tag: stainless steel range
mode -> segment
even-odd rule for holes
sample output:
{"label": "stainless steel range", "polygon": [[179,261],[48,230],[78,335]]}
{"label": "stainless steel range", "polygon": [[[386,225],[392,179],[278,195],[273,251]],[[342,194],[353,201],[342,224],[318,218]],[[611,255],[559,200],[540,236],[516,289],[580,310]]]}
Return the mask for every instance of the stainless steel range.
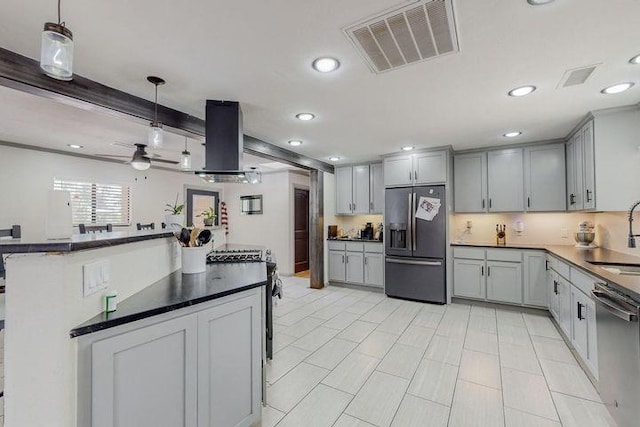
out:
{"label": "stainless steel range", "polygon": [[266,261],[265,255],[266,254],[262,247],[255,247],[242,245],[226,244],[213,250],[207,254],[207,263],[218,263],[249,262],[259,262]]}

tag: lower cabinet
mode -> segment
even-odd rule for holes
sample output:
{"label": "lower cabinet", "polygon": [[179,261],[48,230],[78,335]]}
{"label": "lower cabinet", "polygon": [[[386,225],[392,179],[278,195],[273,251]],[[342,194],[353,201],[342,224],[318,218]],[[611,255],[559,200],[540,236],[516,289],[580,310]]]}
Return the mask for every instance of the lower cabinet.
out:
{"label": "lower cabinet", "polygon": [[384,285],[384,261],[383,246],[381,243],[359,242],[351,242],[329,241],[329,281],[363,285],[382,288]]}
{"label": "lower cabinet", "polygon": [[197,311],[197,306],[187,308],[187,314],[150,324],[154,317],[82,337],[79,346],[79,365],[79,378],[90,378],[90,391],[80,401],[80,411],[91,427],[140,426],[169,427],[249,426],[261,419],[261,315],[262,287],[204,304],[203,310]]}
{"label": "lower cabinet", "polygon": [[518,304],[522,304],[523,300],[522,291],[522,263],[512,262],[487,261],[487,274],[486,283],[487,294],[486,296],[488,300]]}
{"label": "lower cabinet", "polygon": [[477,299],[484,299],[486,294],[486,287],[484,275],[484,267],[485,261],[469,259],[454,259],[454,295],[460,297],[465,297]]}
{"label": "lower cabinet", "polygon": [[547,287],[546,253],[540,251],[523,252],[524,260],[523,266],[524,268],[523,276],[524,280],[524,294],[523,298],[524,304],[534,306],[545,307],[549,306]]}

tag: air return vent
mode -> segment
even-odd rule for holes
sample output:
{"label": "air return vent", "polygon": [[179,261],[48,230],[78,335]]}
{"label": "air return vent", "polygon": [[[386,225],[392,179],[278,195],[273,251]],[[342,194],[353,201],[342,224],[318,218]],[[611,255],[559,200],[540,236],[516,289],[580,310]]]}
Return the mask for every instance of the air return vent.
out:
{"label": "air return vent", "polygon": [[558,84],[558,88],[567,87],[584,84],[593,74],[596,69],[600,64],[591,65],[575,69],[567,70]]}
{"label": "air return vent", "polygon": [[447,54],[459,51],[452,7],[451,0],[422,0],[355,24],[343,30],[374,72],[379,73]]}

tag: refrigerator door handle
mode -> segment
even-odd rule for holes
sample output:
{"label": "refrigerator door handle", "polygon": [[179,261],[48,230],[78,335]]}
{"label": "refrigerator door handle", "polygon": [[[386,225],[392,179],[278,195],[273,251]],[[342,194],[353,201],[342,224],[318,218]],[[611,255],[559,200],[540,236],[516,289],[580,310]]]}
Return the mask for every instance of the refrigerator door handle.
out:
{"label": "refrigerator door handle", "polygon": [[[411,227],[412,221],[412,206],[413,204],[412,193],[409,193],[408,198],[408,210],[407,227]],[[411,230],[407,230],[407,250],[412,250],[413,246],[413,235]]]}
{"label": "refrigerator door handle", "polygon": [[417,265],[432,266],[442,266],[442,261],[427,261],[409,260],[393,258],[386,258],[386,262],[397,264]]}
{"label": "refrigerator door handle", "polygon": [[416,222],[416,218],[415,213],[417,208],[416,205],[416,193],[412,193],[412,204],[410,214],[412,219],[411,223],[412,233],[412,250],[415,251],[417,250]]}

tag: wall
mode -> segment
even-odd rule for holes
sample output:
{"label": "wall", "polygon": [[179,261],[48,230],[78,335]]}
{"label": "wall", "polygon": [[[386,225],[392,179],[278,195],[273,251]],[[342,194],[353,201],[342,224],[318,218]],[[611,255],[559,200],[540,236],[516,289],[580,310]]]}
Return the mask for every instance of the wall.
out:
{"label": "wall", "polygon": [[[262,178],[262,183],[254,185],[238,184],[225,184],[225,194],[227,203],[229,219],[229,234],[226,238],[228,242],[238,244],[251,244],[265,246],[271,249],[276,258],[281,274],[286,275],[293,275],[293,187],[309,188],[309,177],[287,171],[283,172],[264,174]],[[240,197],[247,195],[263,195],[263,215],[240,215]]]}
{"label": "wall", "polygon": [[[89,179],[107,183],[120,183],[130,185],[132,192],[132,224],[130,229],[134,229],[137,222],[145,223],[154,222],[158,228],[163,221],[165,204],[174,202],[177,193],[182,199],[184,183],[195,186],[208,186],[194,174],[153,169],[138,172],[128,165],[44,152],[34,150],[10,147],[0,145],[0,193],[4,202],[0,211],[0,224],[2,228],[14,224],[21,224],[24,238],[41,239],[44,235],[47,204],[47,191],[53,189],[53,178]],[[215,232],[214,239],[216,245],[224,243],[224,232]],[[224,201],[224,193],[222,189],[211,186],[212,190],[220,191]]]}

